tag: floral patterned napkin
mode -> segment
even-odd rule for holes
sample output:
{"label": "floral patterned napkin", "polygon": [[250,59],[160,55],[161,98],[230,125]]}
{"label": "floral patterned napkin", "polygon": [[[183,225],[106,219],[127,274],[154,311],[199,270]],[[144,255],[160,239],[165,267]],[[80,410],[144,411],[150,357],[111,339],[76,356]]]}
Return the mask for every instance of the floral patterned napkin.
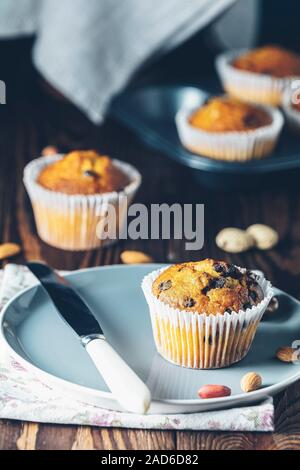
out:
{"label": "floral patterned napkin", "polygon": [[[88,403],[77,401],[61,393],[59,389],[54,389],[42,382],[30,372],[9,356],[4,344],[0,342],[0,418],[49,423],[88,425],[106,427],[114,427],[152,429],[246,431],[274,431],[274,411],[273,402],[270,397],[260,404],[245,407],[197,413],[174,415],[148,415],[144,416],[107,410],[96,407]],[[21,290],[35,283],[35,279],[26,267],[11,264],[6,266],[5,270],[0,272],[0,309],[14,295]]]}

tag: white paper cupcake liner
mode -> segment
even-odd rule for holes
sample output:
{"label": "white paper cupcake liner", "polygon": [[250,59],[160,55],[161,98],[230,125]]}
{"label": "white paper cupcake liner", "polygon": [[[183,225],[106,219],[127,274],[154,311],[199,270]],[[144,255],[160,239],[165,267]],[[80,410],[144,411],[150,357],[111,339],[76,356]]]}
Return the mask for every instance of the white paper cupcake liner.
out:
{"label": "white paper cupcake liner", "polygon": [[24,184],[29,195],[33,208],[38,233],[41,239],[50,245],[61,249],[78,251],[92,249],[110,244],[118,239],[101,238],[101,228],[99,214],[106,220],[104,215],[109,204],[115,206],[118,217],[117,232],[126,219],[127,207],[133,199],[141,183],[141,174],[131,165],[113,159],[114,164],[128,176],[130,182],[122,191],[91,195],[70,195],[49,190],[44,188],[37,183],[37,177],[46,166],[62,158],[63,154],[46,157],[42,157],[34,160],[27,165],[24,170]]}
{"label": "white paper cupcake liner", "polygon": [[281,105],[283,93],[287,85],[291,83],[296,77],[279,78],[238,69],[231,65],[234,59],[249,51],[247,49],[243,49],[226,52],[219,55],[216,59],[215,65],[224,89],[230,94],[245,101],[276,106]]}
{"label": "white paper cupcake liner", "polygon": [[182,108],[176,115],[176,123],[179,136],[183,145],[191,151],[214,159],[230,161],[239,161],[241,162],[253,159],[260,159],[271,153],[277,142],[284,123],[283,117],[280,111],[274,108],[268,106],[256,105],[270,115],[271,119],[271,124],[250,131],[228,132],[209,132],[196,128],[190,124],[189,119],[195,109]]}
{"label": "white paper cupcake liner", "polygon": [[292,88],[288,87],[287,87],[283,95],[282,106],[283,111],[285,115],[287,123],[291,129],[292,130],[298,133],[300,133],[300,111],[299,111],[292,106],[292,96],[295,91],[290,89]]}
{"label": "white paper cupcake liner", "polygon": [[152,294],[152,288],[153,282],[165,268],[152,272],[143,279],[142,288],[149,307],[154,339],[159,354],[170,362],[185,367],[200,369],[206,369],[226,367],[242,359],[248,352],[254,338],[259,322],[273,295],[271,284],[262,276],[258,276],[258,282],[264,294],[263,300],[257,305],[244,311],[212,315],[200,314],[173,308],[162,302]]}

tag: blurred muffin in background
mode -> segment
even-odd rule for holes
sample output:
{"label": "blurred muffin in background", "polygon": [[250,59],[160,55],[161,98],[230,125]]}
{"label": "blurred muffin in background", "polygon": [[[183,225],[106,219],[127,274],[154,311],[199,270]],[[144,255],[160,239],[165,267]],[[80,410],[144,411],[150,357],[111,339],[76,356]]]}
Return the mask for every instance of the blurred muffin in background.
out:
{"label": "blurred muffin in background", "polygon": [[247,52],[236,58],[232,63],[233,67],[254,73],[280,78],[300,76],[300,56],[292,52],[277,46],[270,45]]}
{"label": "blurred muffin in background", "polygon": [[94,151],[75,151],[65,155],[54,155],[33,160],[24,169],[24,183],[32,203],[38,232],[42,240],[53,246],[67,250],[83,250],[95,248],[111,243],[112,239],[102,237],[100,231],[108,230],[106,225],[102,227],[101,221],[106,222],[107,208],[110,203],[115,209],[116,219],[110,221],[116,225],[116,233],[126,214],[127,203],[119,196],[127,196],[127,202],[131,202],[141,182],[141,176],[132,166],[99,154]]}
{"label": "blurred muffin in background", "polygon": [[180,110],[176,117],[177,129],[183,145],[191,151],[198,154],[221,160],[234,161],[244,161],[266,157],[271,152],[276,144],[283,125],[283,118],[280,112],[270,107],[249,104],[228,96],[214,97],[198,109],[190,111],[186,109]]}
{"label": "blurred muffin in background", "polygon": [[277,106],[282,103],[283,93],[287,85],[296,77],[300,77],[300,56],[295,53],[274,45],[270,45],[248,51],[232,51],[219,55],[216,61],[216,67],[225,90],[232,95],[247,101]]}

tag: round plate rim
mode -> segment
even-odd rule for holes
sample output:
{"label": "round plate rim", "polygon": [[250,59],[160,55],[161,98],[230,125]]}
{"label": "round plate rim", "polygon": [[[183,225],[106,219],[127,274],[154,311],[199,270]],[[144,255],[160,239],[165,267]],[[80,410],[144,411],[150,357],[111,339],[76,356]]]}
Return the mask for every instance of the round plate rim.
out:
{"label": "round plate rim", "polygon": [[[6,347],[14,359],[15,359],[35,374],[41,376],[45,376],[50,382],[60,384],[66,387],[71,387],[76,391],[108,400],[115,401],[113,395],[109,392],[102,391],[87,387],[56,376],[42,369],[28,361],[15,351],[13,347],[8,342],[5,335],[3,323],[4,318],[7,311],[14,302],[20,297],[24,295],[28,292],[39,286],[38,280],[35,285],[29,287],[14,295],[3,308],[0,314],[0,337],[5,343]],[[242,393],[220,398],[200,399],[167,399],[153,400],[152,403],[156,403],[168,405],[187,406],[210,405],[224,403],[224,406],[230,406],[230,403],[238,401],[242,402],[251,397],[251,401],[262,399],[271,396],[292,384],[300,379],[300,370],[293,375],[285,380],[249,393]],[[126,265],[118,264],[85,268],[61,274],[64,276],[69,277],[92,271],[100,271],[108,269],[132,269],[146,266],[154,270],[167,265],[163,263],[152,263],[145,265],[138,264]],[[276,288],[277,292],[290,298],[300,306],[300,301],[286,292]]]}

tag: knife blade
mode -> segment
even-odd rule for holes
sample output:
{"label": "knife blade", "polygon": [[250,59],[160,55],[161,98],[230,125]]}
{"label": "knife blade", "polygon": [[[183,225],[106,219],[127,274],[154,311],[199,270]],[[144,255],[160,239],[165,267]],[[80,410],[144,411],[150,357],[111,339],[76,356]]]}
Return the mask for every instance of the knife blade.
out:
{"label": "knife blade", "polygon": [[136,413],[146,413],[150,405],[151,399],[151,395],[149,389],[137,375],[112,347],[107,341],[100,325],[86,302],[68,280],[60,275],[46,264],[38,262],[30,262],[26,265],[39,281],[51,299],[57,311],[66,324],[73,329],[114,396],[124,409]]}

